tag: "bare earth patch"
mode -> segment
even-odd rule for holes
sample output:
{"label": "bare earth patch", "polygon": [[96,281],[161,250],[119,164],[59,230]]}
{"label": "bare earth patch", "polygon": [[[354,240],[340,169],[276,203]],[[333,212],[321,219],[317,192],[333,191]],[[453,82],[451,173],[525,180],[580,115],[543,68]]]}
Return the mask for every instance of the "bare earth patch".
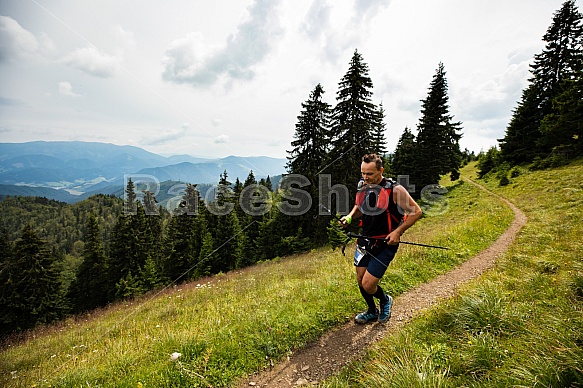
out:
{"label": "bare earth patch", "polygon": [[239,387],[290,387],[314,384],[338,373],[342,367],[362,356],[370,344],[379,340],[388,331],[394,331],[406,323],[414,316],[442,299],[454,296],[462,284],[481,275],[485,271],[493,267],[495,262],[510,246],[520,230],[526,224],[527,216],[507,200],[489,191],[481,185],[466,179],[466,181],[473,184],[504,201],[513,211],[515,215],[513,222],[509,228],[488,248],[454,269],[395,298],[390,321],[385,324],[357,325],[352,321],[327,333],[314,343],[297,351],[289,357],[272,368],[247,378],[240,383]]}

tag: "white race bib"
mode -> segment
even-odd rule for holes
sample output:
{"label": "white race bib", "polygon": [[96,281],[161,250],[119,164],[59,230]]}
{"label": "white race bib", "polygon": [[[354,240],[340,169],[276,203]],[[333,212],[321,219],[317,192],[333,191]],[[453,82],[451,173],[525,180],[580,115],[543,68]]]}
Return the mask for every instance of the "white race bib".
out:
{"label": "white race bib", "polygon": [[361,260],[364,256],[365,254],[357,244],[354,256],[354,264],[355,266],[358,265]]}

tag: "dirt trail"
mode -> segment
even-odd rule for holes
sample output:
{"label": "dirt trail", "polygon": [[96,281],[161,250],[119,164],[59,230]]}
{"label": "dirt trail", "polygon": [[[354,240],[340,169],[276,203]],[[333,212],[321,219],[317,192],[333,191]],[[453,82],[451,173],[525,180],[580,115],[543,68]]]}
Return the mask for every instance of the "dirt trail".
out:
{"label": "dirt trail", "polygon": [[481,275],[485,271],[493,267],[495,262],[510,246],[520,230],[527,222],[527,216],[507,200],[491,192],[484,187],[468,179],[463,179],[505,202],[513,211],[515,216],[511,226],[488,248],[454,269],[395,298],[390,321],[385,324],[357,325],[352,321],[327,333],[314,343],[297,351],[288,358],[274,367],[259,374],[247,378],[238,385],[242,388],[251,386],[264,387],[291,387],[314,384],[338,373],[341,368],[364,354],[369,345],[378,340],[388,331],[392,331],[408,322],[412,317],[444,298],[454,296],[462,284]]}

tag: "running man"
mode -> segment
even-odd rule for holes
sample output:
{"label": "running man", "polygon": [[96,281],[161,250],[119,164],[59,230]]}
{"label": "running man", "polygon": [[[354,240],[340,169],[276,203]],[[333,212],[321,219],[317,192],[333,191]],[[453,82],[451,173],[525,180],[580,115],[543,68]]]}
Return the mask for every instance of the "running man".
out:
{"label": "running man", "polygon": [[[360,291],[367,305],[368,309],[355,317],[355,322],[361,324],[376,321],[383,323],[387,322],[391,316],[392,297],[386,294],[378,284],[396,253],[399,245],[401,235],[417,221],[422,215],[422,210],[404,187],[383,177],[384,168],[382,159],[377,154],[368,154],[363,156],[361,166],[363,185],[357,193],[355,205],[349,214],[341,218],[341,225],[346,228],[355,218],[362,218],[362,234],[369,237],[382,238],[384,240],[370,240],[359,238],[354,259],[357,280]],[[376,307],[374,298],[378,298],[380,309]]]}

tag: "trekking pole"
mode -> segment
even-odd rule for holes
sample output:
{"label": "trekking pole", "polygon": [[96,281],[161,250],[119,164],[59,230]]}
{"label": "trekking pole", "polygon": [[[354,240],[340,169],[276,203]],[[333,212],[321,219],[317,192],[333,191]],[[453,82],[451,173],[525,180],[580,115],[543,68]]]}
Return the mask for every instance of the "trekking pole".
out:
{"label": "trekking pole", "polygon": [[[445,247],[432,245],[417,243],[404,241],[400,241],[399,243],[418,246],[430,248],[449,250],[451,248]],[[381,241],[385,241],[385,239],[383,238],[378,238],[366,236],[349,232],[348,231],[347,236],[353,238],[363,238],[373,240]]]}

